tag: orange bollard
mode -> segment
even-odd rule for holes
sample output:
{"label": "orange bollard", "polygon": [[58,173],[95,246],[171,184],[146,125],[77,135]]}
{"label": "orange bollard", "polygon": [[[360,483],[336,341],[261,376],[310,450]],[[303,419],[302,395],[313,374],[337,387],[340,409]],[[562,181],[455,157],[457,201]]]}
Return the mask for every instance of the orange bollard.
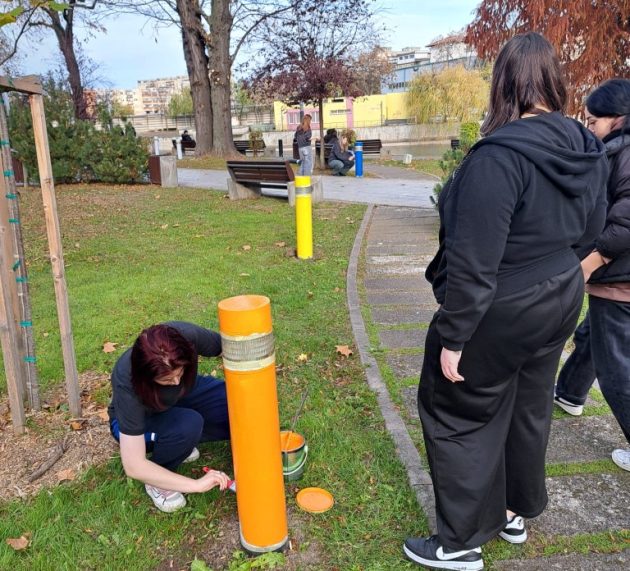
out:
{"label": "orange bollard", "polygon": [[229,414],[235,480],[237,484],[237,503],[240,526],[240,538],[243,548],[252,553],[282,550],[288,539],[288,530],[280,442],[280,432],[276,380],[274,340],[272,326],[270,300],[265,296],[243,295],[222,300],[218,305],[219,329],[221,337]]}

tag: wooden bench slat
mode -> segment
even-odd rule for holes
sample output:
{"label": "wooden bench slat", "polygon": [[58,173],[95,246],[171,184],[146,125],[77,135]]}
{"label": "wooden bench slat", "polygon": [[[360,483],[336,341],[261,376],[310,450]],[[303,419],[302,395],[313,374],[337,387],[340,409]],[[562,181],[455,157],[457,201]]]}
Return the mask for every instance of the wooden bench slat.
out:
{"label": "wooden bench slat", "polygon": [[233,181],[240,184],[261,186],[265,185],[286,187],[289,182],[295,180],[295,175],[288,161],[226,161],[227,169]]}

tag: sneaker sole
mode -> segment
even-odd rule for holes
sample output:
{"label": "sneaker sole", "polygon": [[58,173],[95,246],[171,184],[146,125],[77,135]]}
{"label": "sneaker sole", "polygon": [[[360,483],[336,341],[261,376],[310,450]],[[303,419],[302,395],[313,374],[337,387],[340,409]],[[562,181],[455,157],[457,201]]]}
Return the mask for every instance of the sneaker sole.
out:
{"label": "sneaker sole", "polygon": [[445,569],[453,571],[481,571],[484,567],[483,560],[472,562],[450,561],[437,561],[424,559],[408,549],[406,545],[403,545],[403,549],[405,554],[411,561],[433,569]]}
{"label": "sneaker sole", "polygon": [[520,544],[524,543],[527,539],[527,532],[525,531],[519,535],[511,535],[502,531],[498,533],[499,537],[512,544]]}
{"label": "sneaker sole", "polygon": [[554,400],[554,404],[570,415],[575,416],[581,416],[583,413],[583,406],[576,406],[568,405],[564,403]]}

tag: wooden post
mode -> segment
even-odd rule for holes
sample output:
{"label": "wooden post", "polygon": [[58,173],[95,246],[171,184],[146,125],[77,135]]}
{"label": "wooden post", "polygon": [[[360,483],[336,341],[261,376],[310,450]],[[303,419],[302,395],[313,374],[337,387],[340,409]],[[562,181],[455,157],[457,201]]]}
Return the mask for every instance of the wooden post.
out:
{"label": "wooden post", "polygon": [[44,110],[43,95],[30,95],[30,101],[35,141],[48,239],[53,276],[64,363],[66,385],[70,411],[73,417],[77,418],[81,417],[81,411],[80,392],[73,340],[63,256],[61,238],[48,141]]}
{"label": "wooden post", "polygon": [[[18,349],[18,337],[16,333],[13,308],[9,285],[13,278],[9,271],[4,246],[0,246],[0,340],[4,361],[12,420],[15,433],[23,433],[25,429],[24,394],[24,388],[20,376],[21,370],[20,357]],[[0,222],[0,240],[5,241],[10,240],[10,230]]]}
{"label": "wooden post", "polygon": [[5,261],[11,263],[9,275],[13,275],[11,294],[14,298],[14,317],[18,339],[18,347],[25,390],[31,409],[40,410],[39,390],[37,372],[35,365],[35,346],[32,323],[32,318],[27,270],[25,261],[19,203],[19,195],[17,190],[9,141],[8,123],[4,108],[0,100],[0,164],[5,176],[0,177],[0,214],[3,220],[7,219],[10,223],[8,227],[12,232],[12,251]]}

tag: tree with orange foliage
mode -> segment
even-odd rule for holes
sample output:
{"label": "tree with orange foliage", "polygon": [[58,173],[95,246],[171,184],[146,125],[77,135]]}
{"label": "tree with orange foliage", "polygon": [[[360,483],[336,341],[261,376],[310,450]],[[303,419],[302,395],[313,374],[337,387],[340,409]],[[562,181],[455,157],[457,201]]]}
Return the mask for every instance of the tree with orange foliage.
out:
{"label": "tree with orange foliage", "polygon": [[560,61],[564,64],[570,95],[569,112],[576,113],[580,111],[585,95],[605,79],[630,76],[630,0],[482,0],[476,11],[475,18],[466,31],[466,42],[474,46],[481,58],[490,60],[495,58],[503,44],[513,35],[529,31],[536,31],[544,35],[556,48]]}

